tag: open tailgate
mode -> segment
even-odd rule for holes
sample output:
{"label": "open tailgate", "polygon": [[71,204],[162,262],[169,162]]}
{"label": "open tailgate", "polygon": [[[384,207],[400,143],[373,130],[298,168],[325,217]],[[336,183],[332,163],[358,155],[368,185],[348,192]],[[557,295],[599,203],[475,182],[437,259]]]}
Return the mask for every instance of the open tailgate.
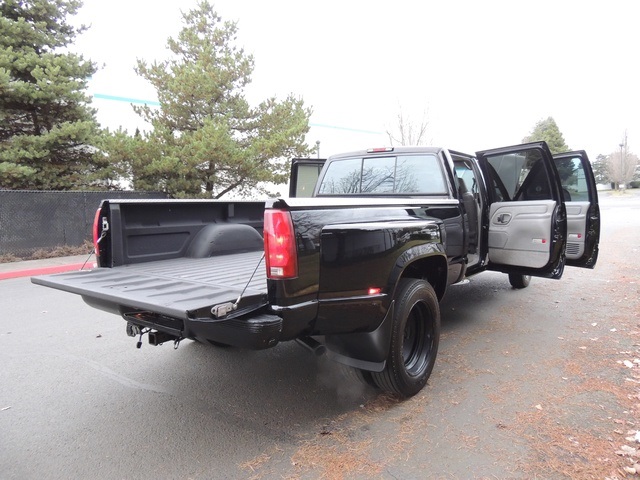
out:
{"label": "open tailgate", "polygon": [[101,305],[107,309],[124,313],[130,310],[142,310],[184,320],[193,318],[212,317],[211,310],[213,306],[236,301],[245,289],[236,314],[230,314],[229,318],[258,309],[267,304],[267,292],[266,271],[262,260],[262,252],[248,252],[204,258],[181,258],[90,270],[35,277],[31,279],[33,283],[81,295],[86,302],[94,306]]}

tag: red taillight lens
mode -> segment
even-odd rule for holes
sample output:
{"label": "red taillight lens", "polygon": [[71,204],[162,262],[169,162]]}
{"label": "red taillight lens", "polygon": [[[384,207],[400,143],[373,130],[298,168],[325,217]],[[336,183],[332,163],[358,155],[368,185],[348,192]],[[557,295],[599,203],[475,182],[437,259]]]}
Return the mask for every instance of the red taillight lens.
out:
{"label": "red taillight lens", "polygon": [[294,278],[298,276],[297,253],[293,224],[289,212],[281,210],[266,210],[264,218],[264,237],[267,277],[273,279],[281,279]]}
{"label": "red taillight lens", "polygon": [[95,215],[94,219],[93,228],[93,239],[94,249],[96,257],[99,257],[99,246],[98,241],[100,238],[101,233],[100,230],[100,218],[101,208],[98,208]]}

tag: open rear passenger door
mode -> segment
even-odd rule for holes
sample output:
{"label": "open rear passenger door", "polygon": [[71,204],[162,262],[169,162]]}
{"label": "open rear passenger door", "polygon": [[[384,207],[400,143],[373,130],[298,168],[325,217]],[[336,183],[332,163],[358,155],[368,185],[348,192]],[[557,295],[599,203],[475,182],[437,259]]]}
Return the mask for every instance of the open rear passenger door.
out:
{"label": "open rear passenger door", "polygon": [[318,178],[326,159],[294,158],[291,164],[289,191],[289,197],[293,198],[298,197],[312,197]]}
{"label": "open rear passenger door", "polygon": [[587,268],[594,268],[598,255],[598,247],[600,232],[600,215],[596,183],[589,160],[585,151],[574,151],[555,155],[554,160],[560,177],[567,216],[567,228],[566,265]]}
{"label": "open rear passenger door", "polygon": [[486,228],[483,233],[488,254],[488,269],[514,274],[538,276],[550,278],[561,278],[564,269],[567,232],[566,210],[562,198],[562,187],[554,159],[544,141],[485,151],[477,152],[478,162],[488,183],[489,207],[484,211]]}

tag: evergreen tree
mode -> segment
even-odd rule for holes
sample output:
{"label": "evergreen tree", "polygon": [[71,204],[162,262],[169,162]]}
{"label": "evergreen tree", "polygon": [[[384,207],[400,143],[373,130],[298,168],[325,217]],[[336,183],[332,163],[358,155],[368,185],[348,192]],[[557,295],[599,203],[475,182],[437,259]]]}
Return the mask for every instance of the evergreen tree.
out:
{"label": "evergreen tree", "polygon": [[594,161],[591,162],[592,169],[595,177],[596,183],[601,184],[607,184],[610,180],[610,175],[608,169],[608,156],[601,154],[599,154]]}
{"label": "evergreen tree", "polygon": [[570,150],[565,141],[555,121],[551,116],[538,122],[531,133],[523,139],[523,143],[538,141],[545,141],[553,154],[566,152]]}
{"label": "evergreen tree", "polygon": [[[561,153],[571,150],[567,145],[555,121],[551,116],[546,119],[539,121],[534,128],[530,135],[524,138],[523,142],[545,141],[547,144],[552,154]],[[571,183],[577,170],[577,168],[569,158],[555,163],[560,177],[563,184]]]}
{"label": "evergreen tree", "polygon": [[85,94],[88,79],[96,70],[95,65],[81,56],[65,50],[86,27],[75,28],[67,22],[67,17],[76,13],[81,4],[79,0],[1,0],[0,5],[0,188],[17,189],[43,189],[68,190],[88,185],[99,167],[93,164],[94,144],[98,130],[94,110],[89,107],[90,100]]}
{"label": "evergreen tree", "polygon": [[134,107],[137,113],[153,125],[153,130],[139,138],[112,138],[113,144],[109,153],[114,161],[129,161],[134,188],[164,191],[176,197],[195,196],[218,198],[230,192],[242,195],[253,193],[265,182],[285,183],[288,177],[289,158],[309,154],[309,149],[305,142],[311,110],[305,107],[302,100],[291,95],[283,101],[271,98],[252,108],[244,97],[244,89],[250,82],[254,64],[253,57],[234,45],[238,24],[222,20],[207,1],[203,1],[193,10],[183,15],[183,27],[177,38],[168,39],[168,47],[172,54],[169,60],[148,64],[140,59],[136,71],[157,89],[160,108]]}

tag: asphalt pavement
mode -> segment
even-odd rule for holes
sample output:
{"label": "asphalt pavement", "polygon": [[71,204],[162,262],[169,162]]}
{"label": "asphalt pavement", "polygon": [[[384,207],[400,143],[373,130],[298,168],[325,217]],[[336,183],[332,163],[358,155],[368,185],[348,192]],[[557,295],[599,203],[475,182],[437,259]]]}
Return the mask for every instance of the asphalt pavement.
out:
{"label": "asphalt pavement", "polygon": [[81,265],[87,257],[70,257],[0,265],[0,273],[16,275],[0,282],[0,477],[8,479],[271,479],[403,479],[568,478],[583,479],[623,478],[634,466],[634,439],[640,424],[640,248],[640,197],[602,197],[601,253],[595,270],[568,268],[559,282],[534,278],[527,289],[512,290],[505,275],[488,271],[450,288],[441,304],[442,334],[437,363],[427,388],[411,399],[401,402],[341,377],[339,368],[290,342],[262,351],[220,348],[184,340],[175,351],[172,344],[135,348],[137,339],[127,337],[122,318],[87,306],[78,296],[30,283],[27,272]]}

